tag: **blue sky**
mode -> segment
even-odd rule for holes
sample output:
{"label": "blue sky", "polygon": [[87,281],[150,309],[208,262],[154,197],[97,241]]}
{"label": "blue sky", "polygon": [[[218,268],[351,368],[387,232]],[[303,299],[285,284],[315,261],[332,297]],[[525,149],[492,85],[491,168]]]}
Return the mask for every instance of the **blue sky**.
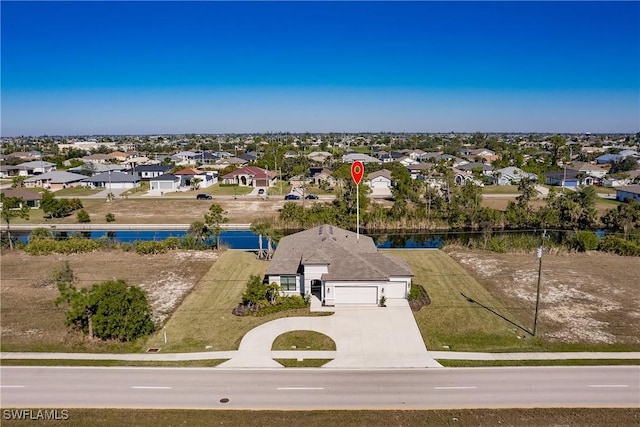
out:
{"label": "blue sky", "polygon": [[150,2],[1,2],[1,136],[31,135],[285,132],[640,132],[640,2]]}

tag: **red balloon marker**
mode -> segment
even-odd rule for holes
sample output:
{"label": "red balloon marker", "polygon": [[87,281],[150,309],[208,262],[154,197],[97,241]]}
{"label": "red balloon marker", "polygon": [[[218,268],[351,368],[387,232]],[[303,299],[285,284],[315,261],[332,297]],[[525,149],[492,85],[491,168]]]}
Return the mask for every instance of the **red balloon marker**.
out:
{"label": "red balloon marker", "polygon": [[356,185],[359,185],[362,179],[364,172],[364,168],[362,162],[358,161],[356,161],[352,164],[351,169],[351,175]]}

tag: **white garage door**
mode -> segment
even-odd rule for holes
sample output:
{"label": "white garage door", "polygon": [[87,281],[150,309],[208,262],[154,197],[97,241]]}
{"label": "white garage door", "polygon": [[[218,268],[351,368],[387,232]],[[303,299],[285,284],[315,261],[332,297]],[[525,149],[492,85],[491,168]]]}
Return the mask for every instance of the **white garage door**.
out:
{"label": "white garage door", "polygon": [[339,286],[335,288],[335,304],[378,304],[378,294],[377,287],[373,286]]}

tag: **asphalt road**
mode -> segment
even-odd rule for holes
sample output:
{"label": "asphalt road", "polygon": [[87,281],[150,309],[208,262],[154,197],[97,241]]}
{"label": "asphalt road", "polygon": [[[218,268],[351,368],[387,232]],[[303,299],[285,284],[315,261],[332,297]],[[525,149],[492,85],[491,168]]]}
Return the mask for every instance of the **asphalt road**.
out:
{"label": "asphalt road", "polygon": [[207,408],[256,409],[419,409],[537,407],[640,407],[640,367],[609,366],[605,367],[553,367],[473,368],[401,370],[335,370],[325,369],[229,370],[205,368],[133,368],[45,367],[0,367],[0,406],[23,408],[105,407],[120,408]]}

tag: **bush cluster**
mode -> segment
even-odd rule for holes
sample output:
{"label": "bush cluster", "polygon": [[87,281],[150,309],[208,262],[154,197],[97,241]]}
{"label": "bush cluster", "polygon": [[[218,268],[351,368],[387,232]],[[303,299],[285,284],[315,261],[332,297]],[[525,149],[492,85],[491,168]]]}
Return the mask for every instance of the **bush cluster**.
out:
{"label": "bush cluster", "polygon": [[613,236],[606,236],[600,240],[598,248],[602,251],[614,253],[619,255],[628,256],[640,256],[640,245],[635,242],[623,239],[624,238]]}
{"label": "bush cluster", "polygon": [[144,254],[142,255],[151,254],[158,254],[165,253],[169,250],[168,246],[165,241],[140,241],[135,243],[135,251],[139,254]]}
{"label": "bush cluster", "polygon": [[62,240],[55,240],[51,238],[46,238],[34,239],[24,246],[24,251],[32,255],[47,255],[53,253],[59,253],[66,254],[90,252],[100,249],[104,246],[100,241],[79,237],[71,237],[73,238]]}

